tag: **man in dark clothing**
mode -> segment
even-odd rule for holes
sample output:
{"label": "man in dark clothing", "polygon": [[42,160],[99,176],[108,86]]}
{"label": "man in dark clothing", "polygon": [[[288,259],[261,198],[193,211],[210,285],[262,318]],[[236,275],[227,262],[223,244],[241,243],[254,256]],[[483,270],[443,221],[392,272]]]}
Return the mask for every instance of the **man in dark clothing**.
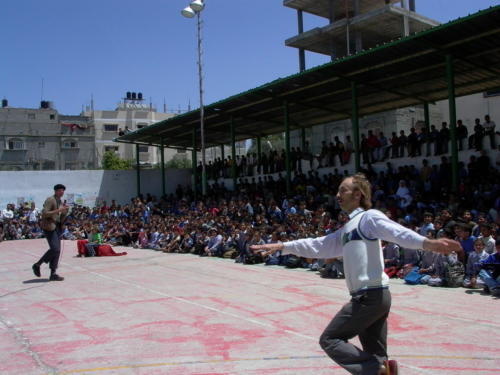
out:
{"label": "man in dark clothing", "polygon": [[442,127],[439,133],[440,134],[441,148],[441,153],[447,154],[448,152],[448,145],[450,137],[449,132],[449,130],[446,122],[442,122]]}
{"label": "man in dark clothing", "polygon": [[51,271],[50,280],[53,281],[61,281],[65,279],[56,273],[60,255],[61,242],[62,226],[67,216],[69,208],[66,204],[61,202],[61,199],[65,191],[65,186],[61,184],[54,185],[54,195],[47,198],[43,206],[41,225],[50,248],[32,267],[34,273],[37,277],[41,276],[40,269],[41,263],[48,263]]}
{"label": "man in dark clothing", "polygon": [[458,120],[457,123],[456,131],[459,151],[463,151],[463,142],[466,138],[467,140],[468,132],[467,127],[463,124],[462,120]]}

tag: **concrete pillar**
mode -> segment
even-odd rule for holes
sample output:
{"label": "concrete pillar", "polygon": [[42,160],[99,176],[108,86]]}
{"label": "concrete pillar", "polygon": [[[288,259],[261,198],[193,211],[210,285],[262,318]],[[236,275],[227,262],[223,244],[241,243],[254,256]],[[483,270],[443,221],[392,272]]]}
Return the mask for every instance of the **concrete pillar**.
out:
{"label": "concrete pillar", "polygon": [[[406,15],[404,15],[403,18],[403,23],[402,28],[403,36],[409,36],[410,34],[410,28],[409,17]],[[407,10],[409,9],[408,2],[408,0],[402,0],[401,3],[402,8],[406,9]]]}
{"label": "concrete pillar", "polygon": [[[362,35],[360,31],[356,31],[355,34],[355,52],[357,53],[361,52],[363,48],[362,41]],[[353,2],[354,16],[358,16],[360,13],[360,7],[359,0],[352,0]]]}
{"label": "concrete pillar", "polygon": [[409,5],[409,10],[413,12],[416,12],[416,0],[410,0]]}
{"label": "concrete pillar", "polygon": [[[299,50],[299,68],[300,72],[304,71],[306,69],[305,56],[305,50],[301,47]],[[304,32],[303,27],[303,11],[301,10],[297,10],[298,22],[298,34],[302,34]]]}

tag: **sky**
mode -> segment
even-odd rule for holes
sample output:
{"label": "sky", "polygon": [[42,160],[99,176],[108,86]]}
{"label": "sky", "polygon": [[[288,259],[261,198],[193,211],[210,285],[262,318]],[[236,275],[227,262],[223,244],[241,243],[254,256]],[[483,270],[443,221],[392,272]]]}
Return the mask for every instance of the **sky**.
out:
{"label": "sky", "polygon": [[[8,99],[10,107],[37,108],[41,99],[52,101],[59,112],[68,115],[78,115],[84,106],[88,106],[93,95],[95,110],[114,110],[127,91],[142,92],[146,100],[162,111],[165,100],[168,112],[185,111],[190,103],[193,109],[199,106],[196,31],[196,20],[183,18],[179,12],[189,4],[189,0],[2,0],[0,11],[0,97]],[[297,11],[283,6],[283,0],[206,0],[206,7],[203,13],[203,66],[205,85],[204,104],[209,104],[266,83],[299,72],[297,49],[285,46],[284,40],[297,34]],[[500,4],[500,0],[416,0],[417,12],[442,23]],[[306,68],[329,62],[328,57],[306,52]],[[325,25],[328,20],[307,14],[304,21],[304,29]]]}

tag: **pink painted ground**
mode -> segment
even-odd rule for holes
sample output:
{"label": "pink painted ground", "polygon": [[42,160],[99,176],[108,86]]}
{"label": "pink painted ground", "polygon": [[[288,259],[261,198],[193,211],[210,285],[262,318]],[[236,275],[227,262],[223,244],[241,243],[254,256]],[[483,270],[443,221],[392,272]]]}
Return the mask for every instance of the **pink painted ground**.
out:
{"label": "pink painted ground", "polygon": [[[244,266],[227,260],[200,258],[189,255],[168,255],[148,250],[125,249],[130,254],[123,257],[93,258],[76,258],[76,243],[66,241],[59,273],[67,278],[62,282],[47,282],[47,268],[43,268],[41,280],[33,276],[30,265],[48,248],[44,240],[0,242],[0,374],[120,374],[225,375],[346,374],[324,355],[318,344],[318,337],[325,326],[348,297],[344,281],[320,279],[315,273],[303,270],[287,270],[280,267]],[[464,289],[442,289],[423,286],[412,287],[395,280],[392,284],[393,305],[390,321],[389,353],[400,362],[402,374],[500,374],[500,323],[498,317],[500,301],[477,291],[469,293]]]}

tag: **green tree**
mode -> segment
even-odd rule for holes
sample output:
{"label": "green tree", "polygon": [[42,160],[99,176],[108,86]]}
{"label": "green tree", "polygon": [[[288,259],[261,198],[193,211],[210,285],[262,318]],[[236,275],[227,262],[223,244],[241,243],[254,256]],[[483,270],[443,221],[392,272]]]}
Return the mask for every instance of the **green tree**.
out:
{"label": "green tree", "polygon": [[184,158],[173,158],[164,165],[168,168],[177,169],[193,168],[192,167],[192,161]]}
{"label": "green tree", "polygon": [[[276,150],[279,152],[285,148],[284,136],[282,132],[278,134],[272,135],[266,137],[262,137],[261,142],[261,148],[262,152],[267,154],[272,150]],[[257,153],[258,148],[257,147],[257,140],[253,138],[250,148],[248,149],[248,153]]]}
{"label": "green tree", "polygon": [[108,170],[127,170],[132,169],[133,162],[130,160],[125,160],[120,158],[118,154],[113,151],[108,151],[104,153],[103,158],[102,165],[103,169]]}

